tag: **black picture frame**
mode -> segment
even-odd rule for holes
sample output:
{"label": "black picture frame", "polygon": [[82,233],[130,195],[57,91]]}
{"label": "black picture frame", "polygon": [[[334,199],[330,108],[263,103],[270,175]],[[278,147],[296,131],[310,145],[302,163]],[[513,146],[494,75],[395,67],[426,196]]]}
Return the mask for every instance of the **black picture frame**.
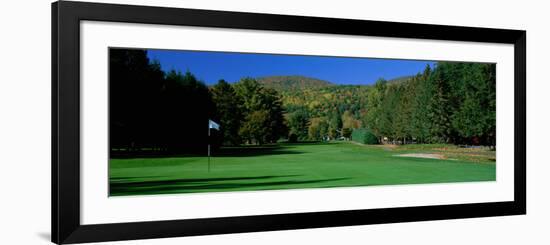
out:
{"label": "black picture frame", "polygon": [[[52,218],[51,222],[52,242],[60,244],[186,236],[327,227],[464,218],[526,214],[526,31],[512,30],[374,21],[248,13],[110,4],[62,1],[52,4],[52,173]],[[86,20],[99,21],[208,27],[332,34],[443,40],[474,42],[514,44],[515,122],[514,137],[515,156],[514,163],[514,201],[373,209],[229,217],[86,225],[80,224],[80,51],[80,22]]]}

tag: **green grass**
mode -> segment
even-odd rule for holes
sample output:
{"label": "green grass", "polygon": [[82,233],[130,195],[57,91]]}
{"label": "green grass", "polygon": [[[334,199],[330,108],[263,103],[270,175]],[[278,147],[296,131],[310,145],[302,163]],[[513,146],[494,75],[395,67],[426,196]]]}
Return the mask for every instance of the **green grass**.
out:
{"label": "green grass", "polygon": [[[412,147],[392,148],[377,146],[358,145],[347,142],[336,142],[334,143],[308,144],[283,144],[266,147],[246,147],[222,149],[211,158],[211,169],[208,173],[207,157],[195,156],[119,159],[110,159],[110,192],[111,196],[181,193],[214,192],[254,190],[309,188],[430,183],[482,181],[494,181],[496,177],[496,167],[494,161],[470,161],[459,158],[452,160],[430,159],[394,156],[406,152],[421,152]],[[422,152],[443,151],[441,147],[431,148],[424,146]]]}

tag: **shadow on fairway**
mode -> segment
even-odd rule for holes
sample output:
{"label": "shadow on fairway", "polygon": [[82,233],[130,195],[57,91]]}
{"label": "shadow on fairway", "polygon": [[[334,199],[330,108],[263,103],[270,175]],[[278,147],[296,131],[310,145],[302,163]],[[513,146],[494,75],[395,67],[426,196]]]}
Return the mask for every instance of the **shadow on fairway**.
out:
{"label": "shadow on fairway", "polygon": [[[314,184],[327,182],[344,180],[350,178],[337,178],[314,180],[306,180],[302,181],[296,180],[272,181],[262,182],[249,182],[257,180],[267,180],[276,178],[295,177],[300,175],[282,175],[278,176],[267,176],[245,177],[217,178],[176,179],[172,180],[147,181],[137,182],[118,182],[122,179],[112,179],[110,186],[110,196],[135,195],[160,194],[167,193],[185,193],[202,192],[229,191],[233,189],[245,189],[250,190],[257,189],[281,189],[300,188],[298,187],[291,187],[277,188],[284,186],[293,185]],[[230,183],[218,183],[221,181],[227,181]]]}
{"label": "shadow on fairway", "polygon": [[[293,146],[297,146],[302,144],[286,144],[282,145],[274,145],[252,146],[228,147],[223,147],[219,149],[212,150],[212,157],[250,157],[266,155],[281,155],[302,154],[306,152],[296,150],[292,150]],[[124,159],[147,158],[167,158],[190,157],[207,157],[206,150],[204,154],[156,154],[153,152],[143,153],[136,153],[124,155],[121,154],[117,155],[111,155],[110,159]],[[313,143],[307,143],[310,145]]]}
{"label": "shadow on fairway", "polygon": [[270,146],[258,146],[236,147],[225,147],[217,150],[212,153],[213,156],[218,157],[250,157],[266,155],[280,155],[301,154],[306,152],[292,150],[293,147],[284,146],[276,145],[272,145]]}
{"label": "shadow on fairway", "polygon": [[332,144],[328,142],[316,141],[298,141],[300,142],[292,143],[286,142],[282,143],[282,145],[287,146],[295,146],[312,145],[327,145]]}

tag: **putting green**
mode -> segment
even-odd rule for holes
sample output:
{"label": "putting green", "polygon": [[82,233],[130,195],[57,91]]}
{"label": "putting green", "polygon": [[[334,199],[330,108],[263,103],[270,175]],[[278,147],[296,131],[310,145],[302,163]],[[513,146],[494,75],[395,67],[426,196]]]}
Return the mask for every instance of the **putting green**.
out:
{"label": "putting green", "polygon": [[207,156],[193,156],[117,159],[110,159],[110,192],[111,196],[209,192],[306,188],[358,186],[481,181],[494,181],[496,177],[496,163],[480,163],[457,160],[430,159],[396,156],[395,152],[381,147],[358,145],[347,142],[333,142],[335,143],[281,144],[275,146],[224,148],[213,154],[209,172]]}

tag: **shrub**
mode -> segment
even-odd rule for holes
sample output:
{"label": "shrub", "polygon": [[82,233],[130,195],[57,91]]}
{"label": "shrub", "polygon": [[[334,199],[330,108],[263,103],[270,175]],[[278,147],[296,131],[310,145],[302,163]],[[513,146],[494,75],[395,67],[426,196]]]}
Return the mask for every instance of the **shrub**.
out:
{"label": "shrub", "polygon": [[366,144],[379,144],[378,139],[369,129],[363,128],[359,128],[361,129],[354,129],[351,136],[352,140],[359,143]]}

